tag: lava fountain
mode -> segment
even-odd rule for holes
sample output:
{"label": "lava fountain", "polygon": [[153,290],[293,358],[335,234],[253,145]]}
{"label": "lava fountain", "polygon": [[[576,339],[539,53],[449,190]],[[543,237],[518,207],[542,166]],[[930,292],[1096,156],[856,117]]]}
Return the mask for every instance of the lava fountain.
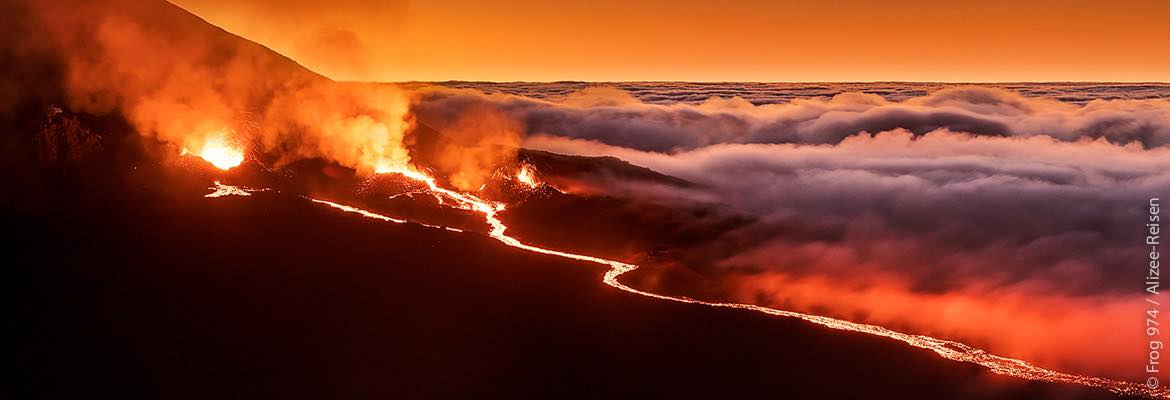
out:
{"label": "lava fountain", "polygon": [[[227,134],[218,134],[208,138],[199,146],[199,150],[195,154],[217,168],[225,171],[240,165],[245,159],[244,151],[241,146],[237,145],[227,138]],[[184,147],[181,154],[185,155],[191,153],[188,148]]]}
{"label": "lava fountain", "polygon": [[533,168],[526,164],[521,167],[519,171],[516,175],[516,180],[521,183],[531,188],[537,188],[540,184],[535,175],[535,172]]}

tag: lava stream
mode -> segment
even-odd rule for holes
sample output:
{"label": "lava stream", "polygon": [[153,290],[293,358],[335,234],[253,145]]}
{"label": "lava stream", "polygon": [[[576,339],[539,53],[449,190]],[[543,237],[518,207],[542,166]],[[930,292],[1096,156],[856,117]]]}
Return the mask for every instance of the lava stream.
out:
{"label": "lava stream", "polygon": [[209,188],[214,190],[213,192],[205,195],[204,197],[211,198],[230,196],[251,196],[251,192],[266,191],[270,189],[255,189],[224,184],[218,181],[215,181],[213,186]]}
{"label": "lava stream", "polygon": [[[506,208],[503,204],[490,202],[469,194],[465,194],[440,187],[433,178],[419,172],[406,170],[394,172],[425,183],[437,197],[444,196],[452,200],[459,209],[482,213],[490,229],[489,236],[509,246],[543,254],[607,265],[610,269],[603,275],[603,282],[610,286],[630,293],[663,300],[717,307],[749,310],[776,316],[797,318],[829,328],[863,333],[895,339],[916,347],[930,350],[944,358],[956,361],[978,364],[997,374],[1045,382],[1075,384],[1104,389],[1123,395],[1135,395],[1170,399],[1170,390],[1163,388],[1152,389],[1145,385],[1132,382],[1064,373],[1039,367],[1023,360],[1000,356],[958,342],[921,335],[898,332],[880,326],[847,321],[829,317],[776,309],[749,304],[722,302],[711,302],[648,292],[630,287],[620,282],[617,277],[635,270],[639,266],[607,259],[543,248],[523,243],[505,233],[507,226],[495,215]],[[366,217],[389,222],[406,223],[410,221],[390,217],[358,208],[329,201],[305,197],[311,201]],[[458,229],[426,224],[419,225],[462,232]]]}

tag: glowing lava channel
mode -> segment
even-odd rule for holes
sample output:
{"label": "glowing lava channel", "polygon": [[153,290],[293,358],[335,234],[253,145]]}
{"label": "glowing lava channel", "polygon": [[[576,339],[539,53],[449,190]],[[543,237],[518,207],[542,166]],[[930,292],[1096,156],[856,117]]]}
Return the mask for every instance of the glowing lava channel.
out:
{"label": "glowing lava channel", "polygon": [[[930,350],[942,357],[950,360],[978,364],[997,374],[1038,381],[1067,384],[1075,384],[1104,389],[1123,395],[1135,395],[1170,399],[1170,390],[1163,388],[1152,389],[1142,384],[1110,379],[1077,375],[1055,371],[1036,366],[1023,360],[994,355],[982,350],[957,342],[927,336],[898,332],[880,326],[847,321],[829,317],[782,310],[741,303],[712,302],[652,293],[630,287],[618,281],[619,276],[635,270],[639,266],[602,258],[548,249],[529,245],[505,234],[507,227],[495,214],[506,209],[504,205],[483,200],[473,195],[460,193],[440,187],[432,178],[418,171],[392,171],[424,183],[433,191],[436,197],[445,196],[453,201],[457,208],[481,213],[491,228],[489,235],[506,245],[538,253],[605,265],[611,268],[603,275],[603,282],[610,286],[630,293],[663,300],[716,307],[749,310],[775,316],[796,318],[834,329],[864,333],[894,339],[919,348]],[[409,222],[353,207],[318,199],[308,198],[314,202],[370,218],[397,223]],[[422,224],[431,227],[459,231],[453,228]],[[440,197],[440,204],[445,204]]]}
{"label": "glowing lava channel", "polygon": [[214,198],[228,196],[251,196],[251,192],[266,191],[270,189],[256,189],[238,186],[224,184],[218,181],[215,181],[213,186],[208,189],[213,189],[213,192],[207,194],[203,197]]}

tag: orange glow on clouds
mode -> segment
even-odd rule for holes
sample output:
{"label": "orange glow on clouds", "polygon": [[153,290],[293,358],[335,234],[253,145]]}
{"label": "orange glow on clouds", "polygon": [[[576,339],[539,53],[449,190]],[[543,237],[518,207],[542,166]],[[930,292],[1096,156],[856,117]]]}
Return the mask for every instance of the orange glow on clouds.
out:
{"label": "orange glow on clouds", "polygon": [[845,290],[840,282],[824,277],[793,277],[778,273],[734,275],[726,279],[735,299],[801,311],[817,310],[819,313],[916,332],[972,344],[994,353],[1028,360],[1042,366],[1078,373],[1141,380],[1141,371],[1131,367],[1142,363],[1143,336],[1140,330],[1118,330],[1123,326],[1140,326],[1142,299],[1134,296],[1083,298],[1049,295],[1024,287],[989,289],[976,287],[944,293],[917,293],[895,278],[873,278],[867,284]]}
{"label": "orange glow on clouds", "polygon": [[177,4],[227,30],[263,44],[333,79],[386,81],[433,80],[551,81],[560,80],[615,81],[642,80],[746,81],[1170,81],[1170,25],[1163,20],[1170,14],[1170,2],[1151,0],[1100,1],[1096,0],[1048,1],[926,2],[921,0],[814,2],[720,1],[624,1],[610,0],[547,2],[523,0],[503,4],[475,1],[270,0],[243,2],[220,0],[173,0]]}

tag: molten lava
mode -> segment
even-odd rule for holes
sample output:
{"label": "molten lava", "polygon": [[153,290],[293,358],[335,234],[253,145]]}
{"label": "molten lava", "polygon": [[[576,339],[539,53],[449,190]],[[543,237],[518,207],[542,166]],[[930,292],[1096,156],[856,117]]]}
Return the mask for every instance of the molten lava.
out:
{"label": "molten lava", "polygon": [[205,195],[204,197],[212,198],[228,196],[251,196],[251,192],[266,191],[270,189],[256,189],[238,186],[224,184],[218,181],[215,181],[213,186],[209,188],[214,190],[213,192]]}
{"label": "molten lava", "polygon": [[[618,280],[621,275],[634,271],[638,266],[613,260],[543,248],[526,244],[506,234],[507,226],[496,215],[506,207],[501,203],[488,201],[471,194],[461,193],[438,186],[435,179],[410,167],[380,168],[380,173],[397,173],[425,184],[444,206],[453,204],[455,208],[483,214],[485,221],[490,227],[489,236],[507,245],[532,252],[605,265],[609,268],[602,280],[606,285],[630,293],[662,300],[713,307],[749,310],[774,316],[796,318],[829,328],[869,334],[901,341],[911,346],[932,351],[943,358],[982,365],[997,374],[1038,381],[1081,385],[1105,389],[1121,395],[1134,395],[1170,399],[1170,390],[1163,387],[1151,388],[1139,383],[1064,373],[1040,367],[1023,360],[995,355],[962,343],[921,335],[898,332],[881,326],[852,322],[829,317],[770,308],[750,304],[702,301],[685,297],[677,297],[648,292],[627,286]],[[323,200],[307,198],[316,203],[323,204],[342,211],[388,222],[405,223],[410,221],[390,217],[354,207]],[[527,176],[535,182],[534,176],[525,174],[523,167],[516,179],[528,185],[522,176]],[[419,225],[461,232],[457,229],[427,224]],[[450,199],[451,203],[444,202],[443,198]]]}
{"label": "molten lava", "polygon": [[[228,140],[226,135],[216,135],[210,137],[200,146],[199,150],[196,154],[217,168],[224,170],[228,170],[241,164],[245,158],[244,152],[242,148]],[[188,148],[183,148],[182,154],[189,154]]]}
{"label": "molten lava", "polygon": [[539,186],[540,182],[536,178],[534,169],[528,165],[523,165],[520,169],[515,178],[519,182],[531,188],[535,188]]}

